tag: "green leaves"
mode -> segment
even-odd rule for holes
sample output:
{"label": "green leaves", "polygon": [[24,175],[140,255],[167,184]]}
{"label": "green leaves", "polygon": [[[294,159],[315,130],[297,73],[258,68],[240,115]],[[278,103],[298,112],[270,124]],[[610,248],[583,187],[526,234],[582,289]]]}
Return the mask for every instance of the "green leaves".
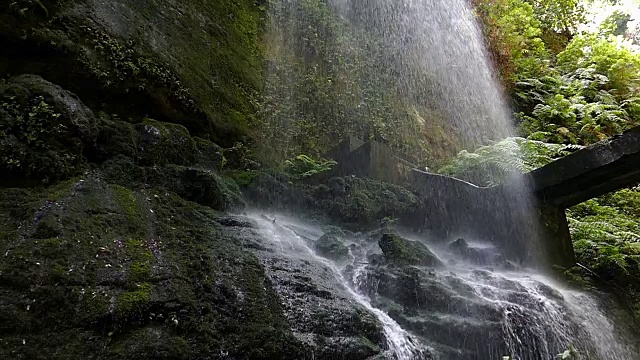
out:
{"label": "green leaves", "polygon": [[563,75],[548,76],[540,79],[530,79],[516,83],[516,102],[522,110],[518,117],[521,121],[520,133],[530,139],[558,143],[587,145],[621,132],[639,124],[640,103],[638,98],[621,99],[617,90],[610,90],[611,84],[608,76],[598,72],[595,67],[576,69]]}
{"label": "green leaves", "polygon": [[496,185],[512,174],[529,172],[536,168],[543,166],[582,147],[579,146],[567,146],[559,144],[553,144],[521,138],[508,138],[479,148],[472,153],[463,151],[447,165],[440,169],[441,173],[457,177],[479,185],[487,186]]}
{"label": "green leaves", "polygon": [[284,166],[286,172],[296,178],[306,178],[330,170],[338,163],[332,160],[319,159],[315,159],[303,154],[292,159],[285,161]]}

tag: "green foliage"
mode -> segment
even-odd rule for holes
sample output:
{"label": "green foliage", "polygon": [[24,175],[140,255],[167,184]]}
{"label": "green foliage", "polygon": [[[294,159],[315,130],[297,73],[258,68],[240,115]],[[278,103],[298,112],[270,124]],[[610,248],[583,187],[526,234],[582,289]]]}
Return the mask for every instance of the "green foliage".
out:
{"label": "green foliage", "polygon": [[284,166],[285,172],[296,178],[303,178],[311,176],[330,170],[338,163],[332,160],[318,159],[312,158],[306,155],[299,155],[293,159],[285,161]]}
{"label": "green foliage", "polygon": [[579,354],[576,348],[572,345],[568,349],[561,353],[557,355],[557,358],[560,359],[564,360],[579,359]]}
{"label": "green foliage", "polygon": [[532,5],[535,10],[535,17],[541,21],[543,28],[559,32],[575,32],[580,24],[586,21],[585,1],[581,0],[524,0],[528,3]]}
{"label": "green foliage", "polygon": [[617,10],[612,14],[601,24],[600,29],[601,34],[605,35],[615,35],[613,36],[625,35],[628,29],[628,23],[632,20],[632,16],[629,14],[624,12]]}
{"label": "green foliage", "polygon": [[614,95],[609,77],[600,73],[593,68],[579,68],[564,75],[547,76],[539,79],[531,79],[519,82],[515,93],[518,106],[523,110],[519,115],[521,122],[521,133],[529,138],[549,142],[587,145],[624,131],[640,123],[638,112],[640,105],[640,98],[634,97],[623,99]]}
{"label": "green foliage", "polygon": [[605,84],[603,89],[610,91],[620,100],[626,98],[629,94],[637,93],[640,88],[640,53],[634,53],[629,48],[622,46],[617,38],[603,36],[596,34],[587,34],[574,38],[564,51],[558,55],[557,64],[560,71],[566,74],[575,72],[579,69],[591,69],[596,73],[606,77],[609,81]]}
{"label": "green foliage", "polygon": [[475,6],[476,12],[484,25],[485,35],[490,52],[499,72],[501,78],[506,86],[510,88],[519,79],[540,76],[546,72],[546,65],[544,61],[548,56],[544,43],[541,37],[543,33],[542,23],[536,18],[535,13],[536,8],[524,0],[475,0]]}
{"label": "green foliage", "polygon": [[43,13],[47,17],[49,16],[49,12],[46,6],[39,0],[18,0],[12,1],[9,5],[9,9],[10,9],[18,14],[23,17],[27,17],[27,14],[37,9]]}
{"label": "green foliage", "polygon": [[579,146],[567,146],[559,144],[554,144],[520,138],[507,138],[479,148],[475,152],[462,151],[451,162],[440,169],[440,173],[466,180],[478,185],[487,186],[499,184],[510,175],[518,173],[524,173],[547,164],[556,159],[564,156],[580,148]]}

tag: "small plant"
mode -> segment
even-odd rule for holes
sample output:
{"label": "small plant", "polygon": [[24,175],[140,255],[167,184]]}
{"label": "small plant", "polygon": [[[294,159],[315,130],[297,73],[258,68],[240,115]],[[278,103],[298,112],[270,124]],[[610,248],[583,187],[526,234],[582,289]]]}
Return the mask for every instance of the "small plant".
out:
{"label": "small plant", "polygon": [[296,178],[304,178],[331,170],[331,169],[338,163],[332,160],[320,159],[314,159],[306,155],[299,155],[293,159],[285,161],[284,166],[286,172]]}
{"label": "small plant", "polygon": [[558,360],[559,359],[568,360],[576,360],[580,357],[578,352],[572,344],[568,347],[570,348],[565,351],[557,355]]}

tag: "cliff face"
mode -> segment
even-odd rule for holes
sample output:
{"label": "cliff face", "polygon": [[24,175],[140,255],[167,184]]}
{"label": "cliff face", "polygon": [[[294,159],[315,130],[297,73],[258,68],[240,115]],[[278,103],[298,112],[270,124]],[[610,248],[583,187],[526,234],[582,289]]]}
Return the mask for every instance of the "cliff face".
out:
{"label": "cliff face", "polygon": [[193,133],[226,146],[241,138],[245,127],[251,122],[255,112],[252,101],[261,82],[261,65],[258,42],[262,13],[260,5],[253,1],[213,1],[195,0],[183,1],[20,0],[5,2],[0,6],[0,40],[4,51],[0,58],[0,74],[37,74],[79,95],[95,111],[115,112],[124,118],[148,115],[161,120],[183,124]]}
{"label": "cliff face", "polygon": [[356,307],[334,286],[325,291],[315,290],[318,270],[301,277],[297,268],[270,268],[268,263],[282,261],[276,252],[265,252],[253,226],[223,214],[241,211],[246,207],[236,183],[221,176],[221,168],[239,167],[233,154],[222,150],[247,139],[248,130],[254,123],[256,94],[262,81],[259,36],[263,11],[261,4],[248,0],[184,1],[16,0],[0,4],[0,175],[0,359],[244,359],[369,358],[382,352],[385,342],[379,322],[362,308]]}
{"label": "cliff face", "polygon": [[304,359],[303,345],[294,338],[270,282],[257,258],[242,248],[239,235],[215,222],[222,212],[244,207],[236,186],[214,174],[222,160],[221,147],[242,139],[255,111],[251,102],[260,83],[261,64],[257,46],[261,9],[252,1],[69,1],[21,0],[0,3],[0,155],[0,349],[0,359],[210,358]]}

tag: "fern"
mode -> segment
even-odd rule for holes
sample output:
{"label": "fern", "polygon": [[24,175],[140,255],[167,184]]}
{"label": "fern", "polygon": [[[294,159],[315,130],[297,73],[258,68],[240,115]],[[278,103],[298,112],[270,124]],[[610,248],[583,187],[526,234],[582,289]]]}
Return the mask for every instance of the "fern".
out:
{"label": "fern", "polygon": [[444,174],[453,176],[481,185],[487,186],[496,185],[512,174],[525,173],[547,164],[574,151],[583,148],[579,146],[569,146],[547,143],[539,141],[517,137],[511,137],[479,148],[472,153],[465,151],[460,152],[458,156],[439,171]]}
{"label": "fern", "polygon": [[332,160],[319,159],[315,159],[303,154],[292,159],[285,161],[284,166],[286,172],[296,178],[306,178],[330,170],[338,163]]}

